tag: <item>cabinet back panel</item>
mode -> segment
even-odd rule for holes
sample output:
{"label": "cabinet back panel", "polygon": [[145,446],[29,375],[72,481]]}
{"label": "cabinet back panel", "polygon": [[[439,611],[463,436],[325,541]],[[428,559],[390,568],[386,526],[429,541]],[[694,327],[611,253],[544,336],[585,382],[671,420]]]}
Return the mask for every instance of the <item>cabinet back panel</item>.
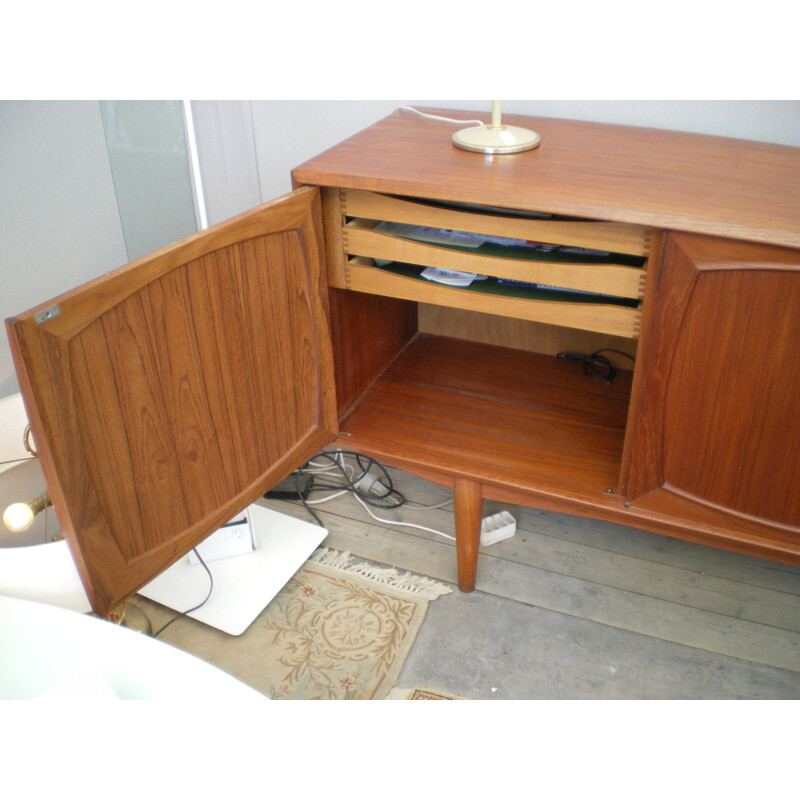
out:
{"label": "cabinet back panel", "polygon": [[[636,357],[637,340],[517,319],[419,303],[419,331],[488,344],[496,345],[548,355],[553,355],[565,351],[589,354],[601,349],[610,348]],[[617,367],[628,370],[633,368],[632,360],[607,351],[605,355]]]}

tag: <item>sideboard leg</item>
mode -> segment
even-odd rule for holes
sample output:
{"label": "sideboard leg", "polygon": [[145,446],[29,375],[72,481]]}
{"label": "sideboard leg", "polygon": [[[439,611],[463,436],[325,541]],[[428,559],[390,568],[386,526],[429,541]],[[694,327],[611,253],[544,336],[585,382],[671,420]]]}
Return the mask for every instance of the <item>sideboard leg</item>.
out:
{"label": "sideboard leg", "polygon": [[483,507],[482,488],[480,483],[469,479],[456,478],[454,484],[454,504],[456,544],[459,588],[464,592],[471,592],[475,586]]}

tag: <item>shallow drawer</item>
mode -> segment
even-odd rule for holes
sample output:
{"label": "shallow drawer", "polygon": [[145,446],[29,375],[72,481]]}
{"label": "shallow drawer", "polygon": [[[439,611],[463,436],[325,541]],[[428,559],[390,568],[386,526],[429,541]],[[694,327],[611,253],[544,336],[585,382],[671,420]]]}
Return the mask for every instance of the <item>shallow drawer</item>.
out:
{"label": "shallow drawer", "polygon": [[473,253],[401,238],[374,231],[375,221],[357,219],[346,225],[344,241],[346,252],[351,256],[359,256],[436,268],[488,275],[509,280],[558,286],[568,289],[628,298],[642,298],[645,274],[644,268],[614,264],[588,263],[577,261],[539,261]]}
{"label": "shallow drawer", "polygon": [[469,288],[453,288],[407,275],[376,268],[370,260],[357,257],[348,261],[346,273],[346,288],[355,291],[484,313],[608,334],[633,339],[638,337],[641,318],[640,308],[598,303],[539,300],[521,296],[510,296],[485,292],[478,283]]}
{"label": "shallow drawer", "polygon": [[[342,193],[342,210],[345,221],[341,236],[346,258],[345,281],[346,288],[371,293],[636,338],[638,331],[650,231],[639,226],[558,219],[538,219],[456,209],[350,189]],[[502,238],[502,242],[491,241],[478,246],[448,242],[444,244],[419,241],[389,223]],[[486,275],[490,280],[466,289],[449,287],[420,278],[421,268],[429,267]],[[532,291],[515,283],[536,284],[569,292],[591,293],[592,297],[557,296],[550,290]],[[529,241],[570,248],[546,254],[526,246]],[[576,248],[604,251],[606,255],[572,253]]]}
{"label": "shallow drawer", "polygon": [[651,230],[645,227],[633,225],[577,220],[555,220],[518,217],[509,211],[508,216],[496,213],[477,213],[357,190],[343,190],[341,197],[343,215],[347,217],[382,220],[521,239],[581,247],[639,256],[648,256]]}

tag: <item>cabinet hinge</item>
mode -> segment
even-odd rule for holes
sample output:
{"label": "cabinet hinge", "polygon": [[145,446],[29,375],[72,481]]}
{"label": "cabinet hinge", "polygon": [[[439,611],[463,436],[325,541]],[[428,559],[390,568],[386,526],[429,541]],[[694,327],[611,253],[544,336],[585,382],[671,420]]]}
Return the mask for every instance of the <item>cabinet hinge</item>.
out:
{"label": "cabinet hinge", "polygon": [[60,313],[60,309],[58,305],[54,305],[37,313],[35,316],[35,320],[37,324],[41,324],[59,315]]}

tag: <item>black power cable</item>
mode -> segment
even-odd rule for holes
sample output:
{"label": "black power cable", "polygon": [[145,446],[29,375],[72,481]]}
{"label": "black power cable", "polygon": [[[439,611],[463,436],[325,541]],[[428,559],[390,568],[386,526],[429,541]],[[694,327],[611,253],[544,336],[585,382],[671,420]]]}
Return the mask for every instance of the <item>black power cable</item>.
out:
{"label": "black power cable", "polygon": [[[347,491],[356,495],[366,504],[379,509],[387,509],[398,508],[407,502],[405,496],[395,488],[392,479],[384,465],[373,459],[357,452],[339,450],[334,452],[324,451],[317,454],[313,459],[302,466],[297,472],[307,471],[312,477],[312,481],[305,493],[298,491],[298,497],[319,526],[324,527],[319,517],[306,501],[306,496],[312,492],[325,491]],[[320,459],[328,460],[338,471],[341,482],[326,482],[311,471],[313,462],[319,463]],[[380,490],[377,494],[369,489],[362,488],[359,484],[374,469],[380,473]],[[341,457],[354,457],[357,466],[356,475],[349,477],[342,463]]]}
{"label": "black power cable", "polygon": [[617,369],[606,356],[600,355],[606,352],[615,353],[635,361],[634,357],[628,354],[618,350],[607,348],[603,348],[588,355],[586,354],[570,352],[562,352],[557,354],[557,358],[582,362],[585,372],[588,376],[601,379],[605,381],[607,385],[611,384],[618,373]]}
{"label": "black power cable", "polygon": [[196,606],[178,614],[161,627],[157,632],[152,635],[152,638],[156,638],[168,627],[177,620],[199,609],[207,602],[211,595],[213,588],[213,577],[208,567],[198,552],[196,548],[193,548],[193,551],[208,574],[210,580],[210,584],[208,592],[204,600]]}

